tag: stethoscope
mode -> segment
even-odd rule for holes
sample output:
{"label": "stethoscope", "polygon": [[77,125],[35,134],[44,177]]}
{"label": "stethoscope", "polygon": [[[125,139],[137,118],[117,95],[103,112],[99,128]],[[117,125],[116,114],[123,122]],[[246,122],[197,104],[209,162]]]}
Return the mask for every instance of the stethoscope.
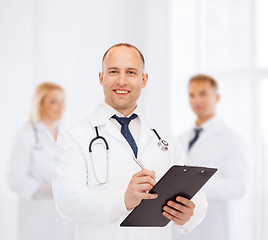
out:
{"label": "stethoscope", "polygon": [[42,150],[42,145],[40,143],[38,135],[38,131],[35,125],[35,124],[32,123],[31,125],[32,125],[34,131],[35,141],[34,149],[38,150]]}
{"label": "stethoscope", "polygon": [[[91,140],[89,144],[89,153],[94,176],[96,180],[99,185],[104,184],[105,184],[108,182],[109,172],[109,147],[108,143],[104,137],[99,135],[98,128],[99,127],[95,127],[96,135],[96,137]],[[104,181],[100,181],[97,176],[94,166],[92,154],[92,148],[93,144],[96,140],[100,140],[104,143],[106,151],[106,176]],[[168,149],[168,142],[162,139],[161,138],[155,129],[151,129],[155,134],[157,137],[159,141],[158,140],[157,144],[162,151],[167,151]]]}

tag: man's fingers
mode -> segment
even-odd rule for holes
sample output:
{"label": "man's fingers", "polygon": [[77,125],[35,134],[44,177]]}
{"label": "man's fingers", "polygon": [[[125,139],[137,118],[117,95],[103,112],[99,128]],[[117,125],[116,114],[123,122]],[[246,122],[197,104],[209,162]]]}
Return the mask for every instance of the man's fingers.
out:
{"label": "man's fingers", "polygon": [[186,211],[187,211],[188,208],[184,205],[177,203],[176,203],[172,201],[168,201],[167,204],[169,206],[177,210],[178,211],[182,212],[182,213]]}
{"label": "man's fingers", "polygon": [[180,219],[181,217],[184,213],[181,212],[173,209],[167,206],[164,206],[163,210],[173,216]]}
{"label": "man's fingers", "polygon": [[152,185],[147,183],[143,184],[139,184],[138,187],[138,191],[142,192],[146,192],[146,193],[152,189]]}
{"label": "man's fingers", "polygon": [[148,183],[153,187],[156,183],[155,179],[151,178],[153,177],[148,176],[145,176],[141,177],[137,177],[133,178],[133,182],[134,180],[136,184],[139,184]]}
{"label": "man's fingers", "polygon": [[148,176],[152,177],[154,180],[156,177],[155,172],[151,170],[145,169],[142,170],[137,173],[133,175],[133,177],[137,177]]}
{"label": "man's fingers", "polygon": [[184,225],[184,221],[180,219],[175,217],[167,212],[163,211],[163,213],[162,214],[167,218],[175,223],[175,224],[180,225]]}
{"label": "man's fingers", "polygon": [[159,196],[157,194],[143,193],[141,193],[140,196],[142,199],[155,199]]}
{"label": "man's fingers", "polygon": [[167,206],[164,206],[163,209],[163,215],[174,222],[175,224],[182,225],[186,223],[193,215],[195,204],[191,201],[185,198],[177,196],[176,199],[177,202],[169,201],[167,202]]}
{"label": "man's fingers", "polygon": [[147,192],[156,184],[155,177],[156,179],[155,172],[153,171],[145,169],[144,169],[133,175],[128,185],[128,187],[125,194],[125,204],[127,209],[130,210],[134,208],[140,203],[142,199],[153,199],[157,198],[157,194],[151,194]]}
{"label": "man's fingers", "polygon": [[177,198],[176,196],[176,201],[182,203],[185,207],[193,209],[195,208],[195,204],[190,200],[179,196]]}

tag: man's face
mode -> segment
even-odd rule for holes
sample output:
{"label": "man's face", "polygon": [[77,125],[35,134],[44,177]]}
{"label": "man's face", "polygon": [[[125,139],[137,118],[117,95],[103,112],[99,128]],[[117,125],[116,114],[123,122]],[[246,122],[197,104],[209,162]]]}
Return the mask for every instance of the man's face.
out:
{"label": "man's face", "polygon": [[206,81],[201,81],[203,82],[194,82],[190,83],[189,88],[189,101],[192,109],[197,116],[198,118],[202,118],[211,116],[215,114],[216,106],[216,105],[220,98],[219,94],[216,91],[211,85],[210,82]]}
{"label": "man's face", "polygon": [[144,68],[142,60],[138,52],[133,48],[128,47],[124,46],[118,46],[120,47],[115,47],[110,50],[104,59],[102,72],[99,73],[99,79],[100,83],[103,87],[105,98],[105,102],[121,113],[127,116],[135,109],[137,101],[141,93],[141,89],[145,87],[147,83],[148,78],[148,74],[143,74],[143,68]]}

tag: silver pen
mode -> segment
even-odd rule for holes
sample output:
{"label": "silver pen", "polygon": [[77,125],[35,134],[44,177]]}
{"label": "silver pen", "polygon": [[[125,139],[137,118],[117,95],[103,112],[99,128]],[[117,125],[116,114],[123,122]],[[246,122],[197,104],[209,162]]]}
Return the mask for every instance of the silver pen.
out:
{"label": "silver pen", "polygon": [[133,156],[132,157],[137,164],[143,169],[145,169],[145,167],[141,164],[139,160]]}

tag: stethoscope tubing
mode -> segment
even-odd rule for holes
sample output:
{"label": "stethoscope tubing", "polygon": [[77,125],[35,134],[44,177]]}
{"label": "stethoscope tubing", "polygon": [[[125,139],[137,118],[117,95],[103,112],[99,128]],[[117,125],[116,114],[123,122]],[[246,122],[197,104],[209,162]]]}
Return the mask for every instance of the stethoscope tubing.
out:
{"label": "stethoscope tubing", "polygon": [[34,123],[31,124],[34,131],[35,141],[34,149],[35,148],[37,150],[41,150],[42,148],[41,143],[40,145],[40,141],[38,135],[38,131]]}
{"label": "stethoscope tubing", "polygon": [[108,143],[104,137],[100,136],[99,137],[98,129],[99,128],[95,127],[96,135],[96,137],[91,140],[89,146],[89,152],[92,153],[92,145],[94,142],[95,141],[99,139],[103,140],[104,143],[107,151],[109,150],[109,146]]}
{"label": "stethoscope tubing", "polygon": [[[109,168],[109,147],[108,143],[104,137],[99,135],[98,128],[99,127],[95,126],[96,136],[90,141],[89,146],[89,153],[91,161],[92,168],[94,176],[98,184],[101,185],[105,184],[108,182]],[[106,157],[107,161],[106,168],[106,174],[105,181],[100,181],[96,173],[93,161],[92,152],[92,147],[94,142],[99,139],[102,140],[104,142],[106,149]],[[161,138],[155,129],[151,129],[155,134],[157,137],[159,141],[157,144],[161,150],[166,151],[168,150],[168,142],[162,139]],[[88,173],[88,168],[87,170],[87,175]],[[88,181],[88,177],[87,180]],[[86,183],[88,184],[88,182]]]}

